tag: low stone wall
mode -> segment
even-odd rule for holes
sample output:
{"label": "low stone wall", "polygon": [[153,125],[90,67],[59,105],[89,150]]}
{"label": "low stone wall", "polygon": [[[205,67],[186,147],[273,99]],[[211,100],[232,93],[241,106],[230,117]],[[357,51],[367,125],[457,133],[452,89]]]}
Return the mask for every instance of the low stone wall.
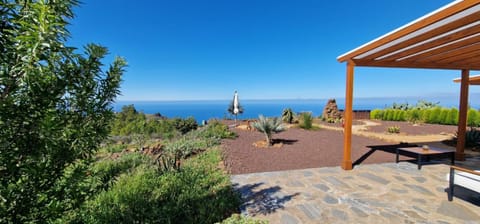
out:
{"label": "low stone wall", "polygon": [[[369,120],[370,118],[370,112],[372,111],[368,110],[353,110],[353,119],[365,119]],[[342,115],[343,118],[344,116],[344,110],[340,110],[340,111]]]}

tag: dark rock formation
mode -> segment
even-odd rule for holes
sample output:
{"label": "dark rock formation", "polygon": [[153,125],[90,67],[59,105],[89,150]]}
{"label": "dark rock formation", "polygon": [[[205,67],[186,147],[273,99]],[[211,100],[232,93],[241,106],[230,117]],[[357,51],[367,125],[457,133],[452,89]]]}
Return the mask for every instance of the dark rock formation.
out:
{"label": "dark rock formation", "polygon": [[322,116],[323,120],[331,122],[330,121],[336,122],[335,121],[342,118],[342,114],[341,113],[338,109],[335,99],[329,99],[323,111]]}

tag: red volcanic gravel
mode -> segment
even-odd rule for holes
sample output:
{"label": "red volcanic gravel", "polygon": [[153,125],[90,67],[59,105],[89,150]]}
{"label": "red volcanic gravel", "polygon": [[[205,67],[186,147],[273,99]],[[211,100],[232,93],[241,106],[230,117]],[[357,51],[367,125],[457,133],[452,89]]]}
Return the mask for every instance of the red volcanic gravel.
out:
{"label": "red volcanic gravel", "polygon": [[[264,139],[264,135],[257,131],[251,131],[236,129],[233,130],[238,134],[238,138],[225,140],[223,141],[224,155],[224,161],[227,168],[232,174],[239,174],[260,172],[299,169],[334,166],[340,166],[343,155],[343,132],[323,129],[314,131],[309,131],[298,128],[291,128],[283,132],[279,133],[273,135],[273,139],[285,143],[279,148],[274,147],[264,148],[253,147],[253,143]],[[366,146],[377,145],[389,145],[393,144],[378,140],[353,135],[352,138],[352,161],[355,162],[371,150]],[[377,150],[360,164],[372,163],[395,162],[395,154]]]}
{"label": "red volcanic gravel", "polygon": [[381,125],[375,126],[369,126],[367,130],[372,132],[383,133],[387,132],[387,128],[392,126],[396,126],[400,127],[400,133],[406,133],[409,135],[416,135],[439,134],[446,133],[451,134],[455,134],[458,127],[455,125],[449,125],[427,124],[421,124],[413,125],[407,122],[389,121],[378,121],[374,120],[374,122],[381,123]]}

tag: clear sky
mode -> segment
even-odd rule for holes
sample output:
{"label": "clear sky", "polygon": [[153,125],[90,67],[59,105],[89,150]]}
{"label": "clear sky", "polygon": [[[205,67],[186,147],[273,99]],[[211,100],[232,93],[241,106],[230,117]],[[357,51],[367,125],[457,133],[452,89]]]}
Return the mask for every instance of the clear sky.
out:
{"label": "clear sky", "polygon": [[[97,43],[109,48],[111,54],[104,63],[110,63],[115,55],[125,57],[129,65],[121,88],[122,94],[117,100],[205,100],[230,99],[236,89],[242,99],[305,99],[342,98],[345,92],[345,65],[335,61],[338,56],[451,2],[451,0],[297,0],[114,0],[83,0],[83,4],[75,9],[76,15],[70,26],[71,35],[70,44],[79,48],[88,43]],[[383,97],[412,96],[427,97],[459,94],[459,85],[453,83],[452,79],[460,76],[460,71],[445,70],[388,69],[382,68],[355,68],[354,97]],[[474,86],[470,92],[480,92]]]}

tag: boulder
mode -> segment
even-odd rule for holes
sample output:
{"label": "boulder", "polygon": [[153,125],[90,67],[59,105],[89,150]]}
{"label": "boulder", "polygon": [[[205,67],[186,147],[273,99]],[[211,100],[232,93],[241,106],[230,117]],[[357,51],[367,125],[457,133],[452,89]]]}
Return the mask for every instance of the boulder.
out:
{"label": "boulder", "polygon": [[338,109],[338,107],[335,99],[329,99],[323,111],[322,116],[324,120],[329,121],[333,120],[334,121],[342,118],[342,114],[341,113]]}

